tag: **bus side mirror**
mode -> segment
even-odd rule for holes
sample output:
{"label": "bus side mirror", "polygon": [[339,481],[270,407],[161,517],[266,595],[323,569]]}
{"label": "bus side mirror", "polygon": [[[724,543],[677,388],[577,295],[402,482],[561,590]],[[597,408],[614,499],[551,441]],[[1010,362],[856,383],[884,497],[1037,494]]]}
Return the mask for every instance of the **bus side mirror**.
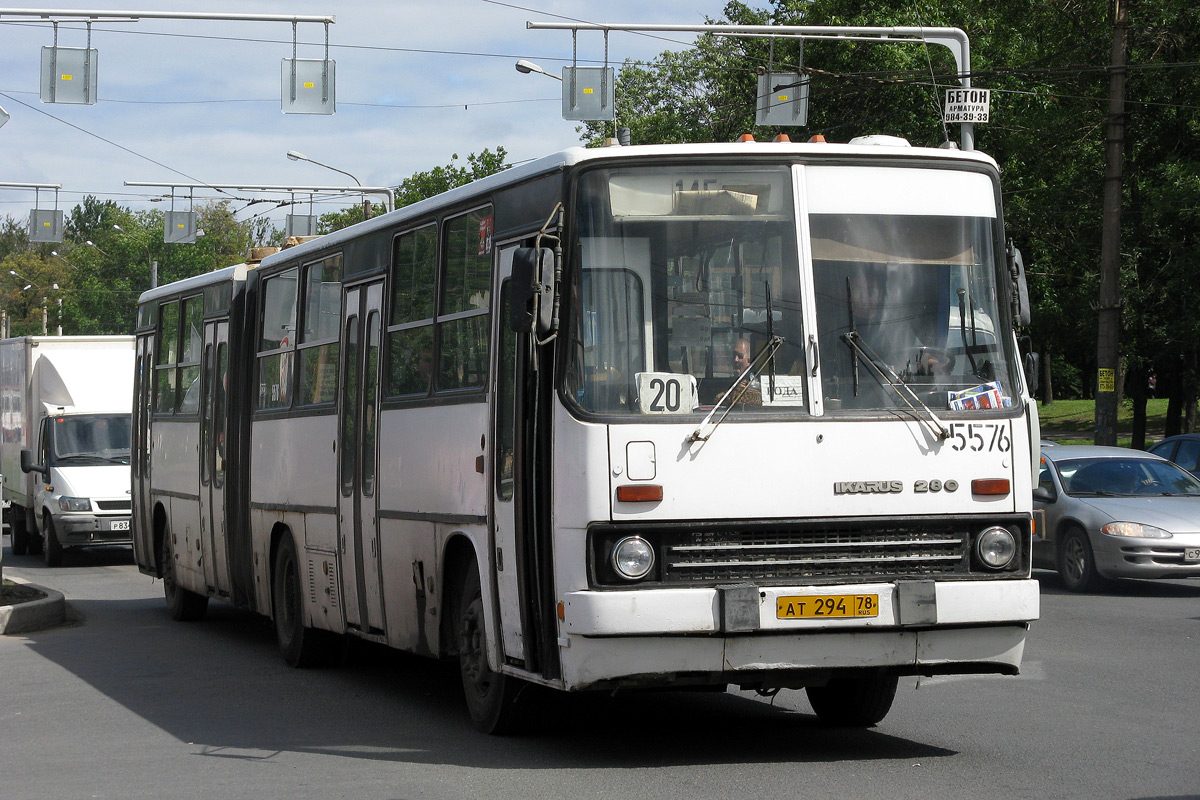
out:
{"label": "bus side mirror", "polygon": [[1034,395],[1038,391],[1040,384],[1040,375],[1039,370],[1040,358],[1037,353],[1030,352],[1025,354],[1023,358],[1023,365],[1027,384],[1030,395]]}
{"label": "bus side mirror", "polygon": [[552,331],[554,318],[554,252],[548,248],[517,248],[514,253],[509,288],[509,327],[516,332],[531,332],[541,337]]}
{"label": "bus side mirror", "polygon": [[1026,327],[1031,323],[1031,311],[1025,270],[1021,253],[1010,241],[1008,247],[1008,260],[1014,288],[1014,315],[1019,325]]}

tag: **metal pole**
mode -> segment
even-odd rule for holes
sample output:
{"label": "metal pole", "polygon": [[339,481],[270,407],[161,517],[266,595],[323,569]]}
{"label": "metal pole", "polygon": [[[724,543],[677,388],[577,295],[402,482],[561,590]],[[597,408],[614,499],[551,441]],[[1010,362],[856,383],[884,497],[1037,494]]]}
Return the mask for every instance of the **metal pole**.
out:
{"label": "metal pole", "polygon": [[284,15],[229,13],[175,12],[111,10],[0,8],[0,17],[9,16],[31,17],[39,19],[50,19],[58,17],[86,18],[94,20],[115,19],[126,20],[159,19],[258,22],[307,22],[327,24],[336,24],[335,15]]}
{"label": "metal pole", "polygon": [[1107,134],[1105,139],[1106,161],[1103,191],[1101,262],[1101,277],[1098,304],[1098,330],[1097,353],[1098,381],[1095,404],[1094,444],[1115,446],[1117,442],[1119,339],[1121,315],[1120,266],[1120,242],[1127,34],[1128,27],[1127,10],[1124,0],[1114,0],[1114,32],[1112,44]]}
{"label": "metal pole", "polygon": [[[769,37],[786,36],[804,39],[829,39],[871,42],[883,44],[912,43],[925,43],[943,46],[951,50],[955,58],[960,84],[963,88],[970,88],[971,63],[969,37],[962,29],[949,27],[881,26],[823,26],[777,25],[601,23],[559,22],[541,22],[527,21],[527,30],[570,30],[574,33],[583,30],[680,33],[709,33],[734,36]],[[965,150],[974,150],[973,123],[960,123],[961,148]]]}

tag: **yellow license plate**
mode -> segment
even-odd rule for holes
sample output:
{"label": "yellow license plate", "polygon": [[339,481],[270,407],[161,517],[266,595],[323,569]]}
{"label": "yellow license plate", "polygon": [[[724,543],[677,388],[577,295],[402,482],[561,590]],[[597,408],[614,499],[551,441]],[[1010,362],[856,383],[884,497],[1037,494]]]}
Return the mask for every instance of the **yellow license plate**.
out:
{"label": "yellow license plate", "polygon": [[776,601],[778,619],[866,618],[877,617],[879,612],[879,600],[877,594],[850,594],[840,595],[782,596]]}

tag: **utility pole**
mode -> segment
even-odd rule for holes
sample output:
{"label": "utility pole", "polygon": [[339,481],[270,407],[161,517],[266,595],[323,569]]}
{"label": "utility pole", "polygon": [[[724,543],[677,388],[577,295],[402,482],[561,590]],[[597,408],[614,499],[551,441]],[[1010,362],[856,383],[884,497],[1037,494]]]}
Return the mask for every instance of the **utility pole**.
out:
{"label": "utility pole", "polygon": [[1098,381],[1095,404],[1094,444],[1115,446],[1117,442],[1117,377],[1119,366],[1119,340],[1122,301],[1120,287],[1120,229],[1121,221],[1127,37],[1128,25],[1126,0],[1113,0],[1114,29],[1110,71],[1110,91],[1105,145],[1106,161],[1103,189],[1101,260],[1101,276],[1098,303],[1098,340],[1097,349]]}

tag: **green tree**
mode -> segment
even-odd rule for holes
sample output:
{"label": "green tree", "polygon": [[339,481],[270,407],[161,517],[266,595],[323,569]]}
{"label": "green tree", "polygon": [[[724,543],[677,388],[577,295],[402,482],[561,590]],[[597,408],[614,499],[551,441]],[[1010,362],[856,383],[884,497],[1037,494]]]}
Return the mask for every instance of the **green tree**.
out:
{"label": "green tree", "polygon": [[[854,0],[775,0],[764,10],[731,1],[718,23],[883,26],[951,26],[965,29],[971,40],[973,85],[992,88],[991,124],[976,126],[976,147],[997,159],[1004,176],[1004,203],[1009,236],[1022,247],[1030,273],[1034,315],[1030,333],[1054,369],[1055,389],[1068,396],[1091,396],[1094,391],[1097,317],[1092,309],[1098,291],[1103,155],[1112,19],[1109,0],[930,0],[863,4]],[[899,135],[918,145],[939,145],[958,136],[940,123],[943,90],[958,83],[950,53],[945,48],[832,40],[807,40],[802,57],[795,39],[768,39],[704,36],[688,51],[664,53],[647,64],[625,63],[617,79],[617,121],[630,128],[633,143],[732,141],[742,132],[766,140],[781,132],[803,138],[819,132],[833,142],[872,132]],[[1192,279],[1200,254],[1200,74],[1194,59],[1200,48],[1200,18],[1187,0],[1143,0],[1131,9],[1123,239],[1124,353],[1136,386],[1150,370],[1158,373],[1160,394],[1167,376],[1179,376],[1173,391],[1182,428],[1195,416],[1200,318],[1195,315],[1200,285]],[[770,63],[779,71],[803,70],[810,78],[809,122],[805,129],[754,128],[755,74]],[[606,133],[601,123],[584,123],[580,138],[595,146]]]}
{"label": "green tree", "polygon": [[[460,155],[452,154],[449,164],[424,171],[415,173],[402,181],[395,191],[395,207],[400,208],[437,195],[508,168],[506,150],[501,146],[494,151],[488,149],[468,155],[466,164],[457,163]],[[318,221],[318,233],[324,235],[364,220],[362,205],[355,205],[340,211],[323,214]],[[384,209],[379,205],[372,205],[372,215],[379,215]]]}

